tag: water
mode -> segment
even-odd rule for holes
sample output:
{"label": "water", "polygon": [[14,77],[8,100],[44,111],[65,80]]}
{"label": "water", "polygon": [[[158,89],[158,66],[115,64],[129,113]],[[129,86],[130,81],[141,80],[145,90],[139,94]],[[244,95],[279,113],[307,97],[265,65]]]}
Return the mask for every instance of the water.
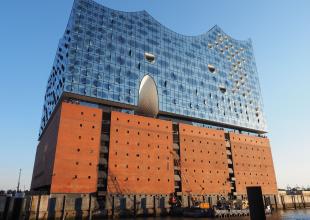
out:
{"label": "water", "polygon": [[[268,215],[267,218],[267,220],[310,220],[310,209],[302,209],[298,210],[279,210],[278,212],[274,212],[272,215]],[[226,218],[226,220],[228,219],[232,220],[236,219],[237,220],[250,220],[250,217],[232,217],[230,218]]]}
{"label": "water", "polygon": [[281,210],[275,213],[267,218],[269,220],[305,220],[310,220],[310,209],[301,209],[297,210]]}
{"label": "water", "polygon": [[[279,211],[267,216],[267,220],[310,220],[310,209],[301,209],[299,210],[279,210]],[[145,218],[147,220],[197,220],[197,218],[178,217],[159,217],[155,218],[149,217],[151,218]],[[232,217],[230,218],[220,218],[223,220],[250,220],[250,217]],[[212,220],[208,218],[198,218],[199,219],[210,220]],[[145,219],[144,218],[140,218],[143,219]],[[214,217],[213,220],[215,219]]]}
{"label": "water", "polygon": [[310,209],[302,209],[300,210],[282,210],[275,213],[267,218],[269,220],[310,220]]}

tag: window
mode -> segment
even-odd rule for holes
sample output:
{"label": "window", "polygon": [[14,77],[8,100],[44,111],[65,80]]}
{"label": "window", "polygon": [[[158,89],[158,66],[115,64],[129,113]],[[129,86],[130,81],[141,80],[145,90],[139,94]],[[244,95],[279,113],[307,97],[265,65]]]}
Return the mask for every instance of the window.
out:
{"label": "window", "polygon": [[153,63],[155,62],[155,56],[153,54],[145,52],[145,58],[148,62]]}
{"label": "window", "polygon": [[209,64],[208,65],[208,70],[212,73],[216,72],[215,71],[215,67],[213,65]]}
{"label": "window", "polygon": [[221,86],[219,88],[222,93],[226,93],[226,88]]}

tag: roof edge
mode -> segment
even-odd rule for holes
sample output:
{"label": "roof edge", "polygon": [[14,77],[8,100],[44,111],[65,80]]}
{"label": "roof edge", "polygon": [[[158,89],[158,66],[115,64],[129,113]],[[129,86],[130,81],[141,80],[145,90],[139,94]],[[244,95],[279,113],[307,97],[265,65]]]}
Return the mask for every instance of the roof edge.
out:
{"label": "roof edge", "polygon": [[221,32],[226,35],[233,40],[238,42],[247,43],[251,43],[251,39],[250,38],[244,39],[246,40],[241,40],[234,38],[230,35],[223,31],[223,29],[219,26],[217,24],[215,25],[205,32],[197,35],[187,35],[179,33],[173,30],[160,22],[152,16],[149,12],[145,10],[135,11],[124,11],[111,8],[104,5],[94,0],[86,0],[96,4],[101,7],[111,10],[117,13],[122,13],[135,14],[146,15],[152,19],[152,20],[166,29],[171,32],[178,35],[188,38],[202,38],[205,36],[209,35],[214,29],[218,29]]}

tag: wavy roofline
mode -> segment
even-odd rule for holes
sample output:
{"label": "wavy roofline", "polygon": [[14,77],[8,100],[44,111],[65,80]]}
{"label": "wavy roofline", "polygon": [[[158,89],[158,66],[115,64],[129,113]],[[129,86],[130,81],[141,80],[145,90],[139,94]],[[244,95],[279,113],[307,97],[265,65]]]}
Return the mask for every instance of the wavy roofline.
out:
{"label": "wavy roofline", "polygon": [[218,29],[225,35],[227,35],[231,40],[242,43],[251,43],[251,38],[248,38],[243,40],[237,39],[226,33],[221,27],[216,24],[208,30],[206,32],[196,35],[188,35],[179,33],[175,31],[163,24],[151,15],[148,11],[144,10],[136,11],[124,11],[111,8],[104,5],[94,0],[87,0],[93,2],[101,7],[105,8],[118,13],[137,14],[145,14],[149,17],[154,21],[163,27],[170,32],[175,33],[173,34],[179,35],[183,37],[190,38],[197,38],[195,39],[203,38],[211,33],[213,29],[217,28]]}

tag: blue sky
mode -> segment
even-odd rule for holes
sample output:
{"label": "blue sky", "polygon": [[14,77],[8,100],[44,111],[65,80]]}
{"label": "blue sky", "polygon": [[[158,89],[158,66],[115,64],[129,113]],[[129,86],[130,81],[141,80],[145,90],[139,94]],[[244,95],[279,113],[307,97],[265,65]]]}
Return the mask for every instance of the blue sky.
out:
{"label": "blue sky", "polygon": [[[310,1],[305,0],[289,1],[279,0],[275,1],[265,0],[261,1],[227,0],[129,0],[96,0],[107,6],[115,9],[129,11],[146,10],[156,19],[166,26],[175,31],[187,35],[197,35],[207,31],[217,23],[227,34],[237,39],[243,39],[252,38],[263,96],[273,154],[277,178],[279,187],[300,185],[310,186],[310,143],[308,139],[310,135],[310,35]],[[51,1],[33,0],[25,1],[11,0],[0,2],[0,71],[1,77],[0,96],[1,100],[0,115],[0,189],[15,188],[17,182],[18,168],[22,168],[22,187],[29,188],[34,160],[44,95],[47,79],[51,69],[58,42],[64,31],[67,23],[73,0],[55,0]]]}

